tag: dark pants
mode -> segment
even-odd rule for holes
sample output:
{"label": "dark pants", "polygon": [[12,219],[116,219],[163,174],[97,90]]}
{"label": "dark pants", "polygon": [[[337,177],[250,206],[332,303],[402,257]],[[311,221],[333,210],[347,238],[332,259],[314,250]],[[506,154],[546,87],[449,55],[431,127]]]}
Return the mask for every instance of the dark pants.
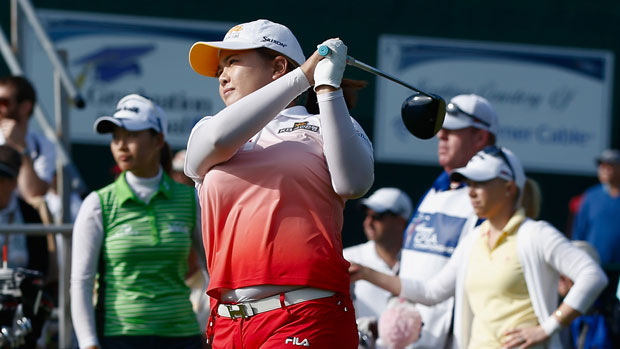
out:
{"label": "dark pants", "polygon": [[601,311],[605,317],[608,323],[609,334],[613,343],[620,343],[620,303],[616,295],[620,274],[619,270],[612,270],[606,269],[605,272],[608,278],[609,282],[607,286],[603,291],[599,297]]}
{"label": "dark pants", "polygon": [[161,349],[202,349],[201,336],[197,335],[198,336],[184,337],[172,337],[150,336],[119,336],[103,337],[99,338],[101,348],[106,349],[131,349],[138,348]]}

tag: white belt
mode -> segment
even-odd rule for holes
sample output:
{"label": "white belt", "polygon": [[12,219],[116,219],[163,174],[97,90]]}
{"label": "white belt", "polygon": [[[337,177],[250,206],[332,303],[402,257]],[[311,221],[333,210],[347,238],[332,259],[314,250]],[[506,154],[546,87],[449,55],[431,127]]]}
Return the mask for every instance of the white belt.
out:
{"label": "white belt", "polygon": [[[282,307],[280,300],[280,294],[278,294],[255,301],[232,304],[220,304],[217,309],[218,315],[234,319],[239,318],[247,318],[257,314],[277,309]],[[284,293],[284,305],[288,306],[311,300],[333,296],[335,292],[313,288],[301,288]]]}

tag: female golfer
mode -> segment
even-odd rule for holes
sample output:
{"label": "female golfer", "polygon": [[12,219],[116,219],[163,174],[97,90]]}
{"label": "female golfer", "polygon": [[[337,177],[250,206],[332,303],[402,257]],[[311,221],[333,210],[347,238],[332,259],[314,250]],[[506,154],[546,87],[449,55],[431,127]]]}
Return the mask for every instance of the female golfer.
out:
{"label": "female golfer", "polygon": [[[121,99],[113,116],[100,117],[95,123],[97,133],[112,133],[111,152],[119,168],[123,171],[115,182],[90,194],[84,201],[77,216],[73,232],[71,284],[71,307],[73,322],[80,348],[201,348],[200,330],[189,299],[190,290],[184,283],[191,243],[204,259],[194,188],[171,181],[165,171],[170,169],[170,151],[165,140],[167,124],[163,111],[149,100],[133,93]],[[96,309],[93,305],[93,289],[96,274],[98,276]]]}
{"label": "female golfer", "polygon": [[[455,295],[454,337],[459,348],[543,347],[550,342],[552,348],[559,348],[558,336],[552,336],[563,326],[567,325],[581,313],[587,310],[607,283],[604,273],[588,255],[574,246],[559,232],[547,222],[528,219],[519,204],[525,181],[525,174],[519,161],[508,149],[491,146],[477,153],[464,168],[455,169],[450,176],[453,181],[468,181],[471,202],[477,215],[487,220],[460,242],[450,260],[437,276],[427,282],[385,275],[358,265],[351,266],[352,278],[366,280],[415,302],[432,305]],[[567,275],[575,284],[558,308],[557,286],[560,273]]]}
{"label": "female golfer", "polygon": [[[297,40],[288,28],[265,19],[233,26],[221,42],[198,42],[190,49],[190,64],[200,74],[218,79],[220,96],[227,107],[215,115],[203,118],[193,129],[188,142],[185,173],[196,182],[202,207],[203,235],[210,277],[208,292],[211,298],[212,316],[207,332],[215,348],[274,348],[301,346],[324,348],[356,348],[358,341],[353,307],[349,295],[348,263],[342,256],[341,232],[345,199],[362,196],[373,183],[373,160],[371,144],[361,128],[349,115],[340,85],[345,66],[346,46],[338,38],[324,42],[332,51],[326,59],[315,53],[306,61]],[[296,98],[312,85],[317,94],[320,114],[312,115],[302,106],[296,105]]]}

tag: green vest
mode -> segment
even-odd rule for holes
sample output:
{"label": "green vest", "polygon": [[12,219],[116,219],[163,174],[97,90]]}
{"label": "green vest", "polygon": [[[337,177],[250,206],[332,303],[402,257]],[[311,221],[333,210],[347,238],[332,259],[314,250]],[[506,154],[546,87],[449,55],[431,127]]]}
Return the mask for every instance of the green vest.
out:
{"label": "green vest", "polygon": [[192,235],[196,220],[196,204],[194,188],[174,182],[164,173],[159,188],[148,204],[141,201],[131,190],[123,172],[115,182],[97,191],[101,203],[104,235],[99,264],[99,283],[96,321],[99,335],[108,336],[131,335],[154,335],[170,337],[181,337],[197,335],[200,330],[189,299],[190,290],[184,283]]}

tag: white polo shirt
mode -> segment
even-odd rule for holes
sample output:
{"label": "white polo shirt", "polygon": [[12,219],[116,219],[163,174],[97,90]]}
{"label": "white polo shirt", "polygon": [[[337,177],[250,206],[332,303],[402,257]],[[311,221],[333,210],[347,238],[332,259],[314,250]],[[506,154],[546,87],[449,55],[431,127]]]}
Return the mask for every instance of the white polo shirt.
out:
{"label": "white polo shirt", "polygon": [[[391,293],[364,280],[359,280],[352,285],[352,295],[357,318],[366,317],[374,317],[378,320],[383,312],[387,307],[388,300],[392,297]],[[353,246],[344,249],[343,253],[346,260],[352,262],[369,267],[379,272],[391,275],[396,275],[399,268],[399,262],[391,269],[384,260],[377,254],[374,241],[369,241],[365,243]]]}

